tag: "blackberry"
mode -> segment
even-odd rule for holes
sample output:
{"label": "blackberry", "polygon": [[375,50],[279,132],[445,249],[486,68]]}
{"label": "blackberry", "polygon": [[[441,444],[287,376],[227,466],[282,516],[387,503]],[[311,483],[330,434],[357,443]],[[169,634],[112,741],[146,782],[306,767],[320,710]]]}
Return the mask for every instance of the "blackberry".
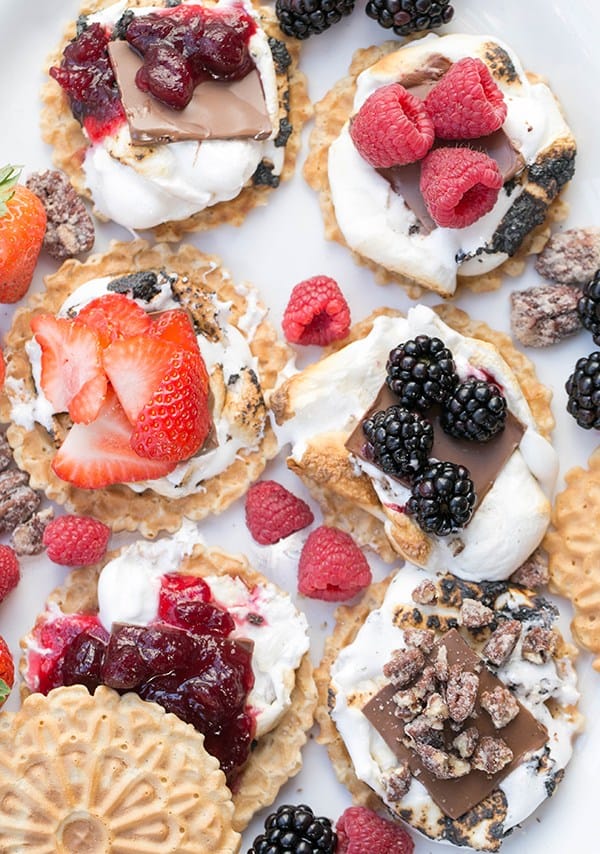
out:
{"label": "blackberry", "polygon": [[595,344],[600,345],[600,270],[597,270],[592,279],[583,287],[583,294],[580,298],[577,304],[577,311],[582,324],[587,329],[591,332]]}
{"label": "blackberry", "polygon": [[408,409],[424,410],[434,404],[444,404],[459,382],[451,352],[439,338],[432,338],[426,335],[420,335],[413,339],[405,342],[392,350],[389,355],[386,367],[387,374],[386,381],[389,388],[399,399],[401,405]]}
{"label": "blackberry", "polygon": [[507,401],[496,384],[482,380],[468,379],[457,386],[448,400],[440,417],[441,424],[445,432],[455,437],[484,442],[504,429],[507,412]]}
{"label": "blackberry", "polygon": [[355,0],[276,0],[275,10],[281,30],[287,35],[299,39],[305,39],[314,34],[320,34],[352,12],[355,4]]}
{"label": "blackberry", "polygon": [[465,526],[471,518],[476,497],[474,485],[466,468],[451,462],[440,462],[432,460],[416,477],[413,484],[411,496],[406,504],[405,511],[408,515],[414,516],[418,525],[424,532],[443,536],[456,531]]}
{"label": "blackberry", "polygon": [[582,357],[576,362],[575,369],[566,382],[565,387],[568,395],[567,410],[575,419],[578,425],[586,429],[596,428],[600,430],[600,351],[594,351],[587,357]]}
{"label": "blackberry", "polygon": [[311,807],[304,805],[284,805],[268,816],[265,822],[265,832],[256,838],[247,854],[278,854],[282,852],[294,852],[294,854],[333,854],[337,845],[337,835],[333,830],[329,819],[325,817],[315,817]]}
{"label": "blackberry", "polygon": [[375,20],[384,28],[391,29],[399,36],[406,36],[410,34],[436,28],[448,22],[452,19],[454,12],[449,0],[369,0],[366,6],[366,14]]}
{"label": "blackberry", "polygon": [[363,422],[362,429],[369,441],[368,450],[374,461],[384,472],[394,475],[413,475],[423,467],[429,458],[433,442],[433,428],[431,423],[417,413],[396,406],[391,406],[384,410],[377,411],[368,419]]}

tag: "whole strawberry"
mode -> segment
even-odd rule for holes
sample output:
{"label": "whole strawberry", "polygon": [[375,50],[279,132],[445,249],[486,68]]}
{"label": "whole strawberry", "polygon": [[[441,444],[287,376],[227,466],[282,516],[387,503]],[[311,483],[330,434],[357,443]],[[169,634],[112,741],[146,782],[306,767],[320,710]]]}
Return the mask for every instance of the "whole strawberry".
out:
{"label": "whole strawberry", "polygon": [[45,234],[47,217],[42,203],[36,195],[24,185],[18,184],[21,168],[11,165],[0,168],[0,303],[13,303],[21,299],[29,288]]}
{"label": "whole strawberry", "polygon": [[9,649],[4,639],[0,635],[0,706],[2,706],[8,697],[14,684],[14,661]]}
{"label": "whole strawberry", "polygon": [[15,551],[10,547],[6,545],[0,545],[0,602],[16,587],[20,579],[20,565]]}
{"label": "whole strawberry", "polygon": [[311,509],[303,500],[293,494],[280,484],[272,480],[266,480],[253,485],[247,493],[245,510],[246,524],[254,540],[263,545],[271,545],[310,525],[314,519]]}
{"label": "whole strawberry", "polygon": [[110,528],[101,522],[91,517],[71,515],[65,515],[52,520],[45,529],[43,536],[43,543],[47,550],[47,555],[53,562],[66,566],[86,566],[96,563],[104,556],[111,533]]}

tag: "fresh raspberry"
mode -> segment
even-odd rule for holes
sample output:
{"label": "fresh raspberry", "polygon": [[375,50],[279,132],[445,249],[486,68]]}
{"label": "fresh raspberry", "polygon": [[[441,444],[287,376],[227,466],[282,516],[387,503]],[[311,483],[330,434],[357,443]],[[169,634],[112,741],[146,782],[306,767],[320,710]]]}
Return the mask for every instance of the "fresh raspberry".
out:
{"label": "fresh raspberry", "polygon": [[321,526],[310,534],[304,546],[300,557],[298,575],[298,588],[300,593],[306,596],[327,601],[340,601],[352,598],[370,584],[372,579],[369,565],[362,552],[349,534],[333,527]]}
{"label": "fresh raspberry", "polygon": [[10,547],[6,545],[0,545],[0,603],[16,587],[20,579],[20,565],[15,551]]}
{"label": "fresh raspberry", "polygon": [[480,59],[468,57],[455,63],[428,94],[425,100],[425,106],[434,124],[436,136],[444,140],[472,139],[487,135],[499,129],[506,119],[507,107],[504,96],[494,80],[486,64]]}
{"label": "fresh raspberry", "polygon": [[14,663],[12,655],[4,639],[0,635],[0,706],[2,706],[8,697],[14,684]]}
{"label": "fresh raspberry", "polygon": [[294,495],[281,485],[273,480],[266,480],[254,484],[247,493],[245,509],[246,521],[247,526],[254,540],[263,545],[270,545],[310,525],[314,519],[311,509],[303,500]]}
{"label": "fresh raspberry", "polygon": [[432,146],[434,139],[434,126],[422,100],[409,92],[401,84],[393,83],[379,88],[368,97],[350,123],[350,134],[356,148],[362,157],[375,168],[383,168],[411,163],[423,158]]}
{"label": "fresh raspberry", "polygon": [[350,309],[337,283],[332,278],[321,275],[302,281],[293,288],[283,317],[282,326],[287,340],[291,343],[305,345],[314,344],[324,346],[347,336],[350,326]]}
{"label": "fresh raspberry", "polygon": [[100,521],[90,517],[71,515],[65,515],[52,520],[45,529],[43,536],[43,543],[47,550],[47,555],[53,562],[66,566],[87,566],[97,562],[104,556],[111,533],[111,529]]}
{"label": "fresh raspberry", "polygon": [[443,147],[431,151],[422,162],[421,169],[420,190],[429,212],[438,226],[450,228],[463,228],[472,224],[493,208],[504,181],[496,162],[485,153],[463,147]]}
{"label": "fresh raspberry", "polygon": [[338,837],[338,845],[335,854],[363,854],[367,851],[371,854],[411,854],[414,850],[414,842],[408,833],[399,823],[384,818],[366,807],[355,806],[347,808],[337,821],[336,830]]}

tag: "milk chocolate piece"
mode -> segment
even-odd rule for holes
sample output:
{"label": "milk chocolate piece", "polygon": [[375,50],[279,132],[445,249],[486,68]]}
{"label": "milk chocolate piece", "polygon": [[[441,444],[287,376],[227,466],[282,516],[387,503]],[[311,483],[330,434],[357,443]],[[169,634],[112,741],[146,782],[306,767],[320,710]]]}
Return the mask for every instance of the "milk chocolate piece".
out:
{"label": "milk chocolate piece", "polygon": [[[525,428],[512,413],[508,411],[504,429],[486,442],[471,441],[450,436],[442,429],[439,418],[439,411],[433,407],[424,414],[432,424],[434,432],[433,446],[430,456],[438,460],[451,462],[467,467],[475,487],[476,496],[475,509],[479,505],[493,484],[497,476],[520,442]],[[368,443],[362,429],[362,422],[379,410],[384,410],[393,405],[399,405],[397,398],[384,383],[375,400],[346,441],[345,446],[352,454],[372,464],[377,465],[368,457],[366,449]],[[408,479],[387,475],[406,486],[410,486]]]}
{"label": "milk chocolate piece", "polygon": [[134,77],[144,61],[125,41],[111,41],[108,50],[129,125],[132,141],[136,144],[148,144],[165,143],[183,140],[226,139],[241,138],[264,139],[271,134],[272,128],[258,71],[254,70],[240,80],[228,81],[210,80],[199,83],[195,88],[191,102],[182,110],[175,110],[138,88]]}
{"label": "milk chocolate piece", "polygon": [[[502,780],[530,754],[542,748],[548,742],[548,732],[519,702],[519,714],[502,729],[502,737],[513,753],[512,761],[495,774],[488,775],[481,771],[474,770],[457,780],[440,780],[427,771],[417,754],[403,743],[405,723],[395,715],[393,696],[397,689],[392,685],[387,685],[363,707],[363,713],[383,738],[401,764],[408,764],[412,773],[426,788],[433,800],[448,817],[456,819],[474,807],[490,794]],[[446,646],[450,666],[459,665],[462,672],[479,673],[479,690],[473,715],[464,722],[464,729],[476,727],[480,737],[498,737],[490,716],[481,708],[480,699],[483,692],[491,692],[504,684],[484,666],[482,660],[467,644],[456,629],[451,629],[437,643],[431,655],[431,662],[435,659],[440,646]],[[444,732],[446,744],[450,747],[457,736],[447,723]]]}

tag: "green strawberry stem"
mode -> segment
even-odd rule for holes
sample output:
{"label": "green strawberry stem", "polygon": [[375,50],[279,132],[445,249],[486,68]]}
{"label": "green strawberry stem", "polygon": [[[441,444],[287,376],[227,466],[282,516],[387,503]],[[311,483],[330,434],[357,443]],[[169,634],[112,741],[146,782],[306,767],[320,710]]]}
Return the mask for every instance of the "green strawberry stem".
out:
{"label": "green strawberry stem", "polygon": [[14,188],[18,181],[22,170],[22,165],[17,166],[9,164],[0,169],[0,217],[4,216],[7,212],[6,203],[11,199],[14,194]]}
{"label": "green strawberry stem", "polygon": [[5,680],[0,678],[0,706],[5,702],[9,695],[11,691],[10,687]]}

